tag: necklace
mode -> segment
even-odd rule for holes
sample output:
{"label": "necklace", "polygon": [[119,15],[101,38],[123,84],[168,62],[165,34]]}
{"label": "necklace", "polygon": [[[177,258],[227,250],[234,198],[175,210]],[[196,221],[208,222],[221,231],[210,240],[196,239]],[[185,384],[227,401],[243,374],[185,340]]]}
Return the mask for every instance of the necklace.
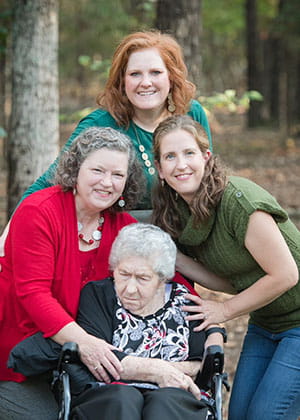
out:
{"label": "necklace", "polygon": [[100,216],[98,220],[98,226],[96,230],[92,232],[91,238],[89,239],[85,239],[83,233],[80,233],[83,228],[83,224],[82,223],[78,221],[77,223],[78,227],[78,233],[79,231],[78,238],[84,242],[89,245],[91,245],[96,241],[100,241],[102,237],[102,232],[104,221],[104,217],[102,216]]}
{"label": "necklace", "polygon": [[147,169],[149,173],[149,174],[153,176],[155,173],[155,168],[153,167],[148,155],[145,151],[145,147],[144,146],[141,142],[136,128],[135,123],[132,123],[133,127],[137,140],[139,144],[138,148],[142,158],[143,162]]}

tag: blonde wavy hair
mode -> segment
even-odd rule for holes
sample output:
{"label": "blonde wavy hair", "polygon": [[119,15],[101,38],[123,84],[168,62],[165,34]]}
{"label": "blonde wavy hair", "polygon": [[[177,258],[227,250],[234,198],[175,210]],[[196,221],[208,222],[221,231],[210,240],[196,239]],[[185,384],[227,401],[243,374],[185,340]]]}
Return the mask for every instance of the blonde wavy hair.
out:
{"label": "blonde wavy hair", "polygon": [[[205,166],[203,177],[198,189],[189,205],[191,213],[194,217],[195,224],[199,225],[209,218],[212,210],[217,206],[221,198],[227,182],[227,178],[225,168],[219,162],[217,156],[211,156]],[[178,196],[177,192],[166,183],[162,183],[157,179],[152,196],[153,211],[152,222],[170,234],[174,238],[178,237],[183,227],[177,209],[177,202]],[[206,152],[209,148],[209,141],[205,129],[197,122],[187,115],[180,116],[178,115],[169,117],[160,123],[154,132],[153,141],[153,151],[155,161],[160,162],[160,149],[162,138],[167,134],[178,129],[183,130],[191,134],[195,139],[198,146],[202,153]]]}
{"label": "blonde wavy hair", "polygon": [[117,47],[114,53],[108,79],[103,92],[98,95],[97,100],[98,105],[110,112],[120,126],[128,127],[134,115],[134,109],[125,92],[124,78],[129,58],[132,53],[139,50],[147,48],[156,48],[165,64],[168,71],[173,101],[176,107],[176,114],[185,114],[188,110],[196,89],[194,84],[187,80],[187,69],[183,59],[183,55],[181,47],[173,37],[156,30],[151,31],[144,31],[132,33],[124,38]]}

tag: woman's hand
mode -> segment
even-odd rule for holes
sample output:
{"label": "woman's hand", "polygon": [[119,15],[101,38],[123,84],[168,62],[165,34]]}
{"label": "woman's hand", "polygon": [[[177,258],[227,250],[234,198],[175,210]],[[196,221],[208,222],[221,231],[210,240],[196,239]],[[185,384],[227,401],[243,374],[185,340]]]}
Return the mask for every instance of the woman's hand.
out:
{"label": "woman's hand", "polygon": [[177,369],[170,364],[166,364],[166,366],[163,370],[163,374],[158,377],[157,383],[160,388],[169,387],[173,387],[180,388],[192,393],[196,399],[201,400],[201,392],[197,386],[193,381],[190,376],[184,374],[181,370]]}
{"label": "woman's hand", "polygon": [[211,300],[205,300],[197,296],[190,294],[186,294],[185,297],[195,303],[195,305],[186,305],[182,306],[182,309],[187,312],[191,312],[195,314],[189,315],[185,318],[190,321],[195,320],[203,320],[200,325],[194,328],[194,331],[198,331],[205,330],[209,325],[222,323],[228,320],[228,318],[226,315],[226,308],[223,302],[219,302]]}
{"label": "woman's hand", "polygon": [[88,368],[91,372],[99,381],[103,381],[107,383],[111,382],[110,374],[115,380],[119,380],[122,369],[121,363],[112,351],[117,348],[101,339],[88,335],[85,342],[81,343],[79,346],[80,357],[82,361]]}
{"label": "woman's hand", "polygon": [[103,381],[107,383],[111,382],[109,374],[116,380],[120,380],[120,375],[123,370],[121,363],[117,357],[111,350],[117,350],[117,348],[103,340],[89,334],[75,322],[71,322],[63,327],[59,332],[51,337],[54,341],[62,345],[67,342],[72,341],[78,344],[80,357],[82,361],[99,381]]}

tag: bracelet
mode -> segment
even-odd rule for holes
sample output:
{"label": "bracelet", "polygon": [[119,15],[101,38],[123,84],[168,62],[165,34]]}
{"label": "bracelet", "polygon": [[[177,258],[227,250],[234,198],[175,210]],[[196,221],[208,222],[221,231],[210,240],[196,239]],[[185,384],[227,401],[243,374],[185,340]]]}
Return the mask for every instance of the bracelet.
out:
{"label": "bracelet", "polygon": [[207,330],[205,330],[206,336],[206,338],[210,335],[214,333],[218,333],[222,334],[224,343],[228,342],[227,341],[227,333],[225,328],[219,327],[212,327]]}

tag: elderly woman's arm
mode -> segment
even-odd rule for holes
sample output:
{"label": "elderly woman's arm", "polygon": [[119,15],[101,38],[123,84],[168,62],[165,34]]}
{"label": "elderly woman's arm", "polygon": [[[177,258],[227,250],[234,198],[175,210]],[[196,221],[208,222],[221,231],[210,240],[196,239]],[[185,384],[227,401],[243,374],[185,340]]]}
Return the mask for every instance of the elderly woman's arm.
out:
{"label": "elderly woman's arm", "polygon": [[126,380],[144,381],[158,384],[159,387],[177,387],[191,392],[197,399],[201,399],[201,392],[190,376],[186,374],[176,367],[173,366],[172,363],[159,359],[153,359],[130,356],[126,356],[122,361],[123,372],[121,374],[121,379]]}
{"label": "elderly woman's arm", "polygon": [[[126,380],[135,380],[156,383],[161,387],[169,387],[169,386],[181,388],[191,392],[198,400],[202,397],[199,389],[194,382],[194,380],[202,367],[202,361],[195,360],[191,361],[175,362],[170,362],[159,359],[142,358],[131,356],[126,356],[121,362],[123,370],[121,374],[121,379]],[[223,346],[223,336],[218,332],[208,335],[205,344],[205,348],[211,345],[216,345]]]}
{"label": "elderly woman's arm", "polygon": [[[170,362],[172,366],[176,367],[178,369],[185,374],[189,376],[195,381],[196,377],[201,369],[202,369],[203,361],[197,360],[190,360],[192,361],[174,362]],[[207,338],[204,345],[205,349],[210,346],[215,345],[217,345],[223,347],[224,341],[222,334],[218,332],[217,332],[210,334]],[[219,325],[210,325],[209,328],[211,328]]]}

